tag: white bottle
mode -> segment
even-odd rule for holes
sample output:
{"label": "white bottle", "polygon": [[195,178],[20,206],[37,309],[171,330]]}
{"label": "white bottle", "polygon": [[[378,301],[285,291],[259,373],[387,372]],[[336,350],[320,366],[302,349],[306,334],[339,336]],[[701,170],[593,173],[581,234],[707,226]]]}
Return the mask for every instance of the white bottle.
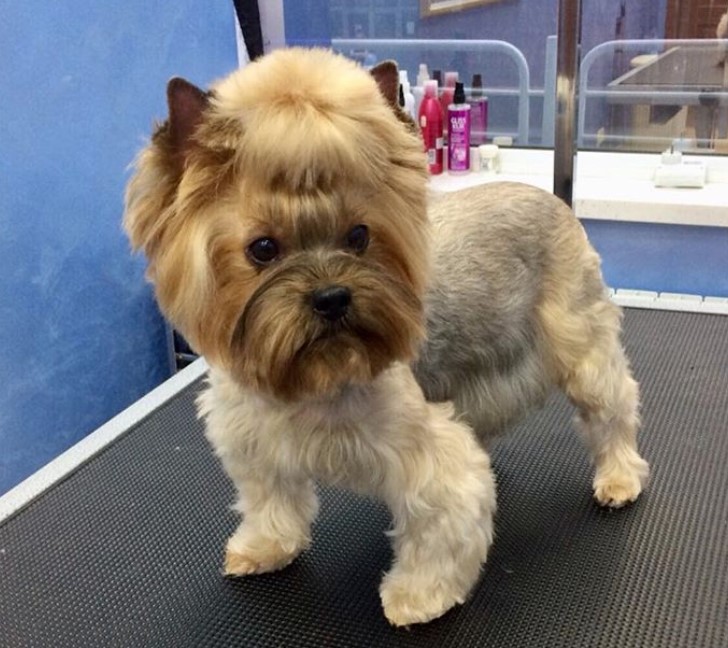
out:
{"label": "white bottle", "polygon": [[412,90],[415,102],[415,114],[419,116],[419,111],[424,95],[425,83],[430,80],[428,69],[425,63],[419,63],[419,69],[416,81],[416,86]]}
{"label": "white bottle", "polygon": [[500,173],[500,162],[499,149],[498,145],[492,144],[483,144],[478,147],[480,161],[479,170],[489,173]]}
{"label": "white bottle", "polygon": [[405,103],[404,108],[405,112],[414,120],[417,120],[415,109],[415,99],[411,89],[406,69],[399,72],[399,79],[403,89]]}

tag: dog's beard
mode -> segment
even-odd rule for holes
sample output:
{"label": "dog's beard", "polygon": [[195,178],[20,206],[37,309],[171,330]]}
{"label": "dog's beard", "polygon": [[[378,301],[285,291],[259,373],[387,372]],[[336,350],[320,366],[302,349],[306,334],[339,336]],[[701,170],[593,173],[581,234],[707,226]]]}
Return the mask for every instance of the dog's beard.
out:
{"label": "dog's beard", "polygon": [[[325,257],[308,254],[300,254],[274,269],[248,300],[233,332],[230,348],[233,374],[241,383],[287,401],[328,396],[348,384],[362,384],[370,381],[393,362],[412,358],[424,333],[421,302],[409,286],[379,265],[351,255],[334,253]],[[312,309],[312,291],[332,284],[344,286],[351,290],[352,300],[345,316],[331,323],[317,314]]]}

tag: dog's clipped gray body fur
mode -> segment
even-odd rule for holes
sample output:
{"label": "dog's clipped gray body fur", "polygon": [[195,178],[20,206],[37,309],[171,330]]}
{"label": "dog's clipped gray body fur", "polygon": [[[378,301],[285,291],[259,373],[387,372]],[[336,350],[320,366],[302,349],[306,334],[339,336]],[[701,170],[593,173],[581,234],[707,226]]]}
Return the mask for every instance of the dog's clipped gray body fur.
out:
{"label": "dog's clipped gray body fur", "polygon": [[562,389],[579,411],[576,422],[595,464],[594,495],[599,504],[618,507],[636,499],[648,476],[647,464],[636,451],[636,436],[639,423],[639,392],[620,341],[621,310],[610,301],[601,274],[599,257],[588,242],[579,221],[562,201],[539,189],[518,183],[496,183],[433,198],[428,212],[434,229],[434,273],[426,303],[428,337],[412,369],[429,400],[453,400],[457,412],[472,425],[478,437],[484,442],[542,402],[554,385]]}
{"label": "dog's clipped gray body fur", "polygon": [[[453,400],[459,412],[468,419],[481,439],[491,437],[533,407],[541,404],[554,382],[544,354],[547,344],[537,318],[538,307],[545,296],[544,276],[554,266],[569,261],[560,257],[558,247],[564,236],[573,236],[578,224],[564,203],[541,190],[522,184],[500,182],[431,198],[429,213],[434,229],[434,274],[426,303],[427,339],[414,366],[415,374],[429,400]],[[572,304],[575,309],[604,299],[604,289],[597,268],[577,266],[563,269],[587,288],[581,303]]]}

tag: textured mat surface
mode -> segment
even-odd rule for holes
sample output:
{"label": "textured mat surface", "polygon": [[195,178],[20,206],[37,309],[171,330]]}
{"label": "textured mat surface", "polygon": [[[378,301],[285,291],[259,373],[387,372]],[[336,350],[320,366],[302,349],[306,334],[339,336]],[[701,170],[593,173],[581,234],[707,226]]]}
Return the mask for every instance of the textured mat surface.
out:
{"label": "textured mat surface", "polygon": [[376,586],[392,559],[387,539],[388,515],[379,505],[337,491],[323,490],[321,514],[315,528],[313,547],[286,570],[272,575],[233,580],[220,576],[222,549],[237,520],[229,510],[234,494],[207,445],[194,412],[195,385],[138,425],[108,449],[0,527],[0,646],[100,646],[449,646],[725,648],[728,642],[728,317],[643,311],[627,311],[625,341],[643,392],[643,451],[653,467],[652,485],[636,505],[618,512],[601,511],[590,502],[590,467],[570,426],[571,408],[558,396],[493,448],[499,495],[496,542],[479,585],[468,603],[431,624],[406,631],[389,628],[381,612]]}

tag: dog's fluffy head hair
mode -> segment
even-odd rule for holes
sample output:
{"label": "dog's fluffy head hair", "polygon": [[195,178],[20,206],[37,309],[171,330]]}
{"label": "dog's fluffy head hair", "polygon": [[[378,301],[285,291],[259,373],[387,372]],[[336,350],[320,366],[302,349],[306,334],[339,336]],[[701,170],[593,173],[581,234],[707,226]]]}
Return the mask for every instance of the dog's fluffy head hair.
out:
{"label": "dog's fluffy head hair", "polygon": [[[286,400],[326,396],[346,384],[368,382],[393,361],[411,359],[423,334],[422,297],[428,273],[428,239],[425,204],[426,172],[421,144],[396,111],[397,66],[387,62],[369,73],[349,60],[325,50],[288,49],[275,52],[233,73],[205,92],[178,78],[168,84],[169,118],[155,130],[150,144],[141,152],[127,189],[124,225],[134,247],[145,251],[159,304],[170,321],[209,362],[230,372],[241,384]],[[335,317],[312,306],[313,296],[333,287],[342,289],[351,299]]]}

